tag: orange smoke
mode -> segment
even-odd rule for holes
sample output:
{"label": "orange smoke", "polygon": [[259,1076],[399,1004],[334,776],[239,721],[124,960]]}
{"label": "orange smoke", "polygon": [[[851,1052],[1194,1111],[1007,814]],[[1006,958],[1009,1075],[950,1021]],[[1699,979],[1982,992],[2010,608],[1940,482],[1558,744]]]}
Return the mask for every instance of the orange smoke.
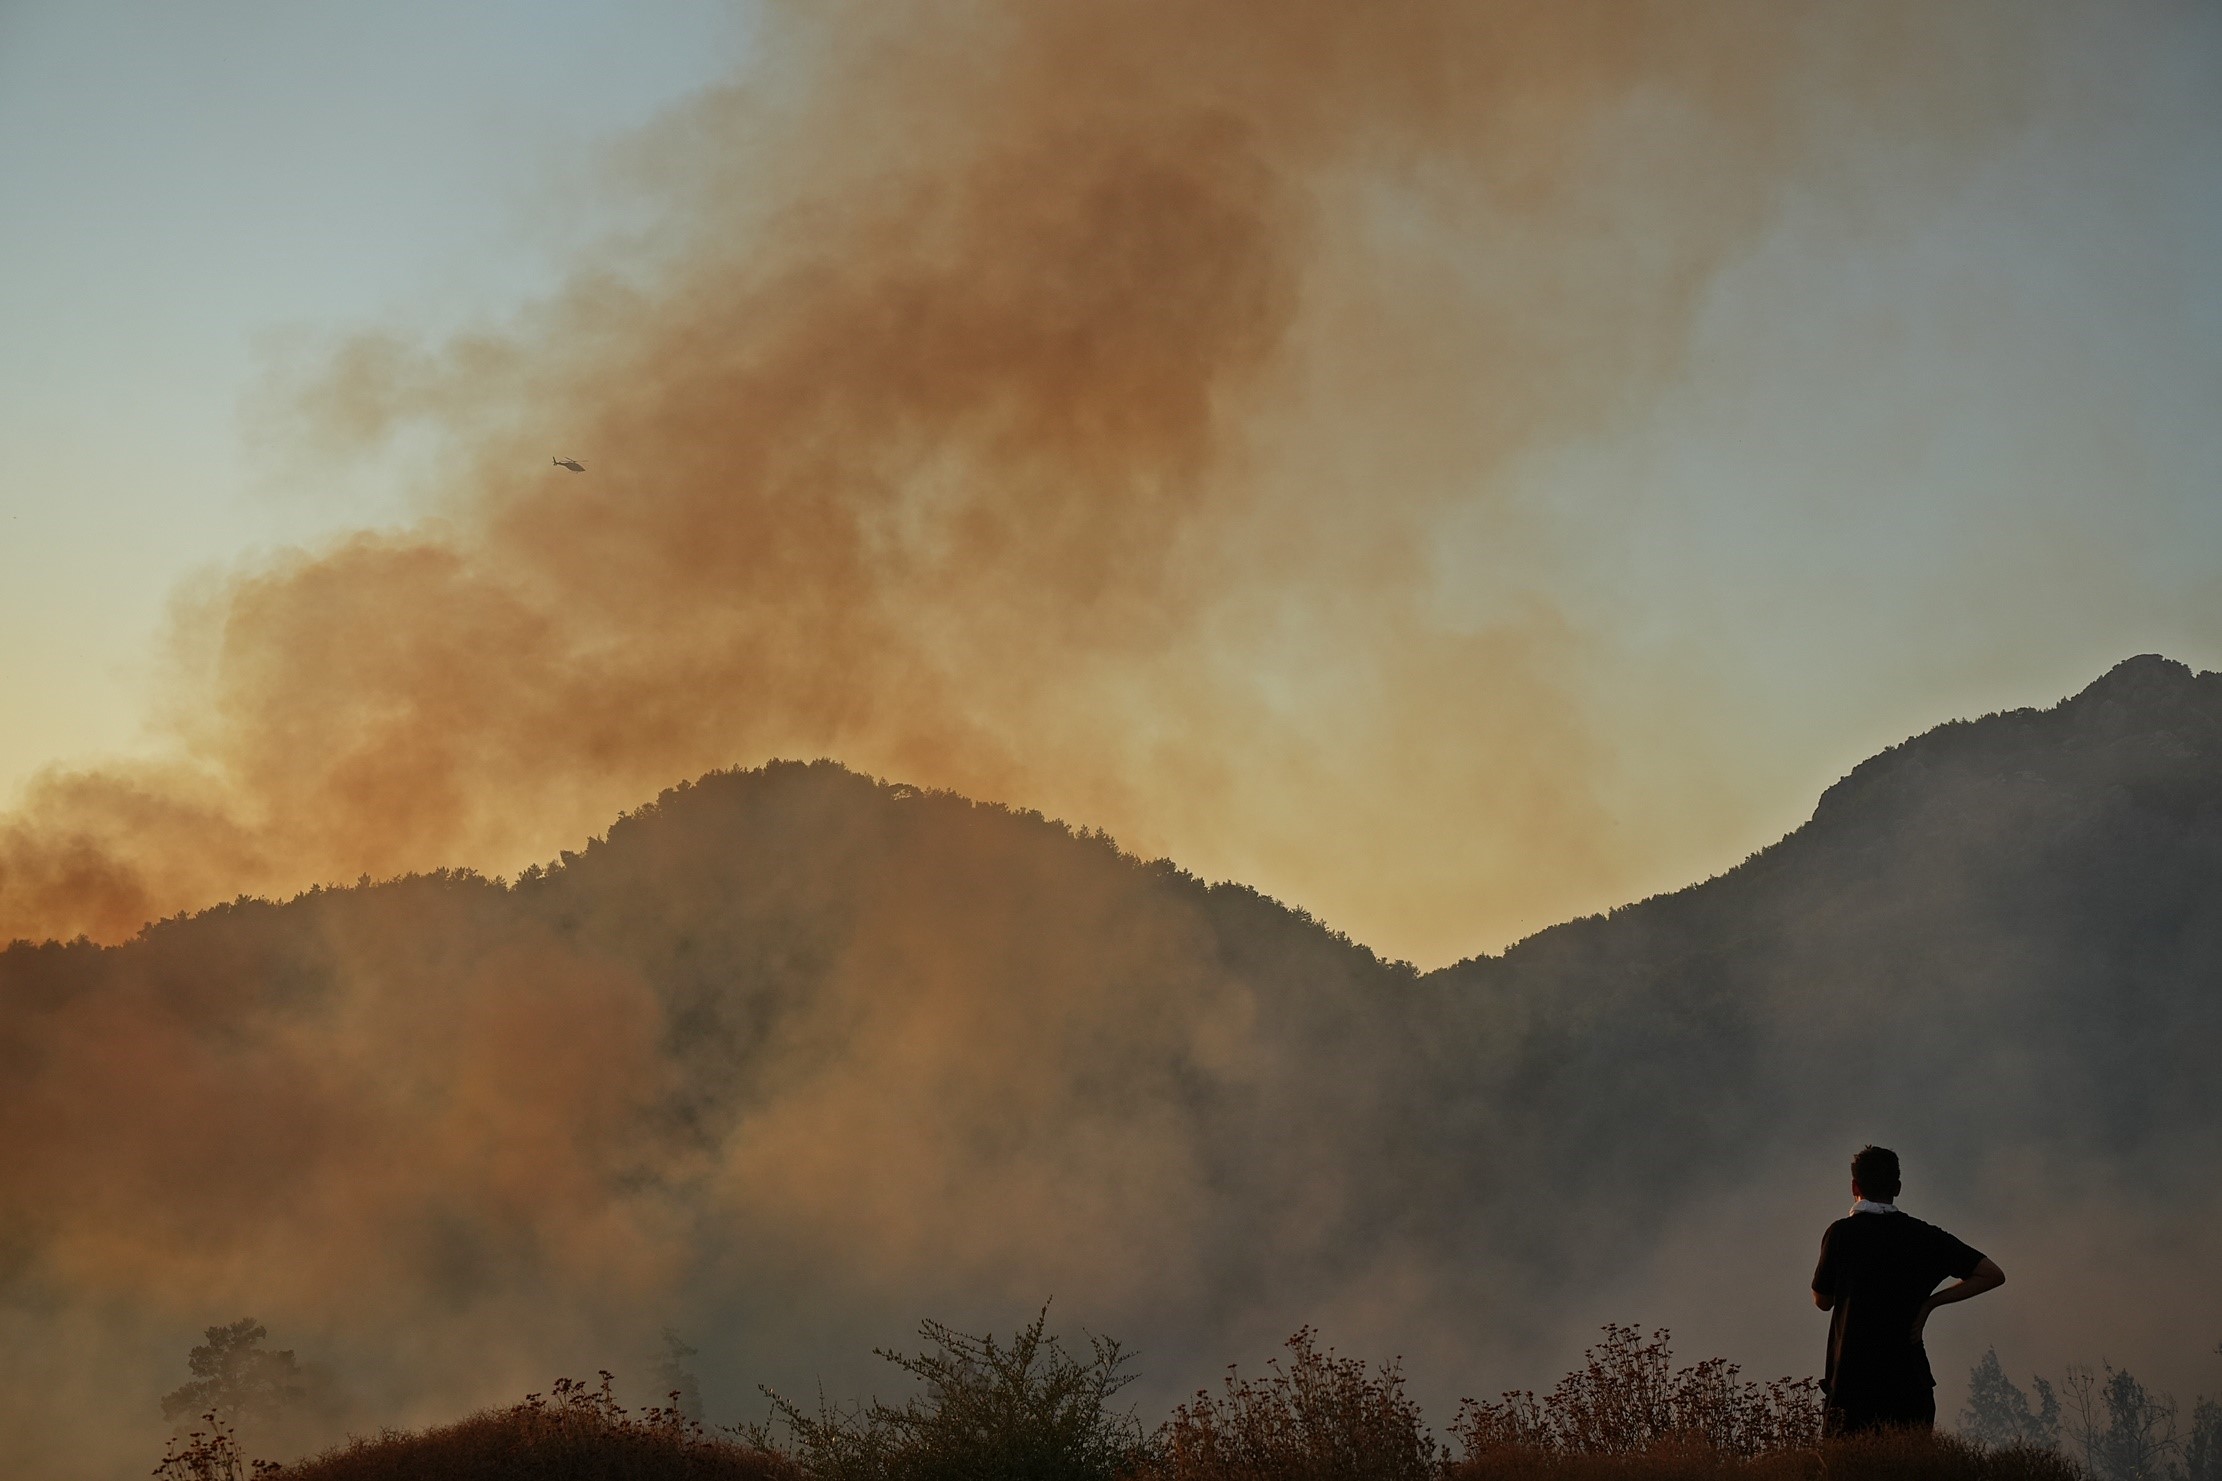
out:
{"label": "orange smoke", "polygon": [[[636,152],[669,205],[655,240],[512,324],[436,347],[365,334],[299,393],[298,434],[364,452],[406,431],[445,450],[422,523],[256,564],[188,606],[159,706],[160,761],[45,776],[0,826],[0,935],[125,937],[152,916],[226,897],[452,863],[507,870],[584,835],[679,776],[775,754],[832,754],[866,769],[1045,807],[1290,896],[1399,951],[1444,958],[1628,888],[1661,844],[1606,803],[1623,751],[1593,703],[1612,671],[1541,584],[1506,588],[1485,620],[1446,617],[1432,543],[1446,517],[1479,509],[1514,553],[1532,536],[1507,482],[1515,460],[1587,429],[1662,384],[1708,274],[1763,226],[1778,189],[1852,147],[1816,127],[1825,114],[1936,139],[1981,111],[1952,69],[1988,31],[1977,11],[1882,5],[1850,14],[1739,4],[1096,2],[1072,5],[795,5],[768,18],[753,72],[662,125]],[[551,446],[586,461],[585,476],[548,468]]]}

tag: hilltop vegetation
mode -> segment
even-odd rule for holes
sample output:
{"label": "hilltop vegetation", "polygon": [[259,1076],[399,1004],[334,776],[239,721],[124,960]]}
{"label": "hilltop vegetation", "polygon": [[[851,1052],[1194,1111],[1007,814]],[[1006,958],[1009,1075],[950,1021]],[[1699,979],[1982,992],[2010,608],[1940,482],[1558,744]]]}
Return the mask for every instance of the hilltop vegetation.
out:
{"label": "hilltop vegetation", "polygon": [[[1005,1343],[923,1323],[924,1351],[882,1354],[919,1383],[907,1403],[804,1407],[772,1394],[779,1423],[710,1433],[673,1403],[634,1414],[615,1400],[606,1371],[598,1387],[565,1380],[543,1395],[426,1432],[358,1439],[287,1467],[256,1461],[246,1468],[273,1481],[617,1481],[1290,1481],[1588,1481],[1614,1478],[1686,1481],[1869,1481],[2086,1481],[2053,1447],[1981,1443],[1907,1434],[1823,1442],[1812,1381],[1750,1384],[1719,1359],[1674,1369],[1663,1331],[1646,1340],[1634,1328],[1609,1328],[1584,1365],[1545,1396],[1516,1392],[1493,1404],[1466,1403],[1454,1428],[1455,1456],[1429,1431],[1396,1363],[1376,1367],[1320,1349],[1309,1329],[1298,1332],[1260,1378],[1228,1371],[1220,1391],[1200,1390],[1151,1433],[1115,1404],[1127,1359],[1116,1343],[1096,1338],[1086,1359],[1067,1352],[1041,1315]],[[234,1435],[211,1415],[209,1427],[171,1445],[157,1481],[235,1481],[243,1468]]]}

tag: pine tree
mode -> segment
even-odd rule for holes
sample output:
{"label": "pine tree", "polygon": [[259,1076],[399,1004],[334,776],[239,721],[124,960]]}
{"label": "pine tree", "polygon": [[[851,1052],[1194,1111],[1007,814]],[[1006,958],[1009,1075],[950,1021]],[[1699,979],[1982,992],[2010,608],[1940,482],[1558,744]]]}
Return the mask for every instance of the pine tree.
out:
{"label": "pine tree", "polygon": [[[2201,1398],[2195,1407],[2189,1435],[2184,1444],[2186,1481],[2222,1481],[2222,1405],[2211,1399]],[[2215,1348],[2217,1355],[2222,1355],[2222,1343]]]}
{"label": "pine tree", "polygon": [[1972,1442],[1994,1448],[2021,1445],[2055,1448],[2058,1444],[2060,1410],[2057,1396],[2050,1383],[2040,1377],[2033,1381],[2039,1396],[2037,1409],[2032,1411],[2028,1395],[2007,1377],[1994,1349],[1990,1349],[1970,1373],[1968,1401],[1959,1418],[1960,1433]]}
{"label": "pine tree", "polygon": [[2184,1447],[2186,1481],[2222,1481],[2222,1405],[2211,1399],[2200,1399],[2194,1411],[2190,1431]]}
{"label": "pine tree", "polygon": [[698,1380],[690,1365],[690,1360],[698,1355],[698,1350],[684,1341],[672,1328],[663,1329],[664,1356],[656,1368],[659,1397],[666,1399],[689,1420],[700,1423],[704,1415]]}
{"label": "pine tree", "polygon": [[195,1378],[160,1399],[164,1417],[174,1420],[212,1413],[223,1421],[236,1424],[243,1418],[270,1418],[306,1396],[306,1382],[292,1350],[268,1351],[261,1347],[268,1331],[250,1316],[228,1325],[205,1328],[206,1342],[190,1350],[187,1363]]}

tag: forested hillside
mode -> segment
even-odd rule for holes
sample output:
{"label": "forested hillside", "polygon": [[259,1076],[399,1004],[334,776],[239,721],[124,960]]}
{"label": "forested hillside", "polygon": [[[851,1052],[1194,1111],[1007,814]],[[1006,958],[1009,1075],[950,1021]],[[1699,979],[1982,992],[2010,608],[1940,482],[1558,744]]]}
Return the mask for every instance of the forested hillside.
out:
{"label": "forested hillside", "polygon": [[2202,1254],[2222,1134],[2222,677],[2143,657],[2057,707],[1946,725],[1875,758],[1825,794],[1810,824],[1717,879],[1421,976],[1242,886],[1209,884],[1038,816],[875,781],[824,762],[713,775],[668,792],[581,850],[513,883],[442,874],[249,902],[155,925],[122,947],[19,943],[0,954],[0,1378],[27,1399],[0,1418],[0,1455],[63,1476],[107,1442],[141,1455],[178,1334],[249,1311],[326,1367],[323,1425],[429,1421],[645,1350],[665,1325],[699,1345],[711,1406],[737,1412],[765,1379],[799,1390],[927,1314],[1003,1330],[1054,1295],[1063,1319],[1117,1332],[1169,1393],[1230,1356],[1256,1359],[1303,1321],[1487,1394],[1580,1346],[1602,1301],[1634,1321],[1700,1311],[1756,1361],[1803,1354],[1802,1269],[1860,1140],[1894,1141],[1908,1157],[1908,1202],[1994,1250],[2015,1280],[1983,1332],[2042,1354],[2106,1352],[2164,1376],[2178,1325],[2222,1302],[2222,1280]]}
{"label": "forested hillside", "polygon": [[1864,1125],[1919,1145],[1929,1185],[1995,1174],[2167,1198],[2212,1180],[2222,1129],[2222,678],[2149,656],[2128,661],[2061,706],[1944,725],[1870,760],[1822,796],[1811,823],[1722,877],[1667,897],[1542,932],[1498,958],[1466,962],[1428,980],[1461,1006],[1517,1002],[1525,1026],[1520,1083],[1497,1101],[1531,1120],[1529,1139],[1647,1200],[1697,1196],[1741,1180],[1770,1150]]}

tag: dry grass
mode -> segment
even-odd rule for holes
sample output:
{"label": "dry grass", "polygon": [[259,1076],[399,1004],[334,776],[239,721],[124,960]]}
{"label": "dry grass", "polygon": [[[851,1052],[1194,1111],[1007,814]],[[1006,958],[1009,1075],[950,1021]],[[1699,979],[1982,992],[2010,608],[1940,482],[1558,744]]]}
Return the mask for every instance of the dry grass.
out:
{"label": "dry grass", "polygon": [[2027,1447],[1984,1449],[1949,1436],[1907,1431],[1832,1440],[1814,1447],[1743,1456],[1726,1453],[1695,1439],[1667,1440],[1641,1450],[1615,1453],[1548,1451],[1507,1446],[1445,1466],[1442,1481],[2089,1481],[2082,1471],[2056,1451]]}
{"label": "dry grass", "polygon": [[605,1373],[599,1390],[566,1379],[555,1386],[551,1399],[532,1394],[522,1403],[419,1434],[386,1434],[371,1440],[362,1438],[275,1472],[285,1481],[802,1481],[802,1471],[782,1456],[708,1433],[673,1407],[631,1414],[610,1397],[610,1376]]}

